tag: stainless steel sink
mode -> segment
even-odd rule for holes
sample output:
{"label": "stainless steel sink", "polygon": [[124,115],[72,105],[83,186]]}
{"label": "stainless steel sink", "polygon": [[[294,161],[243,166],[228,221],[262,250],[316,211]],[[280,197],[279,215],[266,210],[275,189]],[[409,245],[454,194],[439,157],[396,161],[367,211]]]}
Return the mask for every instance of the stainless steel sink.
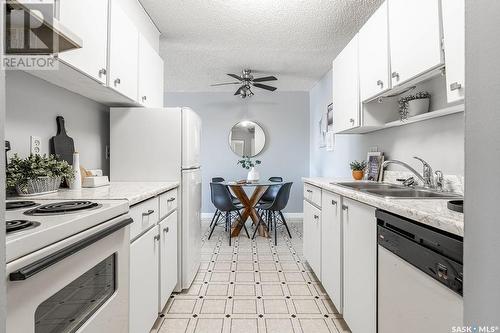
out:
{"label": "stainless steel sink", "polygon": [[357,190],[361,192],[375,195],[386,198],[397,199],[455,199],[460,198],[463,196],[447,192],[441,192],[420,188],[410,188],[402,186],[384,183],[368,182],[344,182],[342,183],[331,183],[333,184],[346,187]]}

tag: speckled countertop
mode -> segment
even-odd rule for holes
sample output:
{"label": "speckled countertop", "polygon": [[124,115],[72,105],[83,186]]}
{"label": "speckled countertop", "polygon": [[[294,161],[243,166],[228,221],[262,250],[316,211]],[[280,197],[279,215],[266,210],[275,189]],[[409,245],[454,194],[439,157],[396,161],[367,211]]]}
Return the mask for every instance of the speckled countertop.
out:
{"label": "speckled countertop", "polygon": [[346,180],[327,178],[303,178],[304,182],[358,201],[416,221],[456,235],[464,236],[464,219],[463,214],[449,210],[447,207],[447,200],[441,199],[388,199],[365,193],[334,184]]}
{"label": "speckled countertop", "polygon": [[[130,206],[153,197],[157,195],[178,187],[180,182],[111,182],[110,185],[94,188],[83,188],[79,190],[60,189],[57,193],[31,197],[28,199],[33,200],[39,199],[62,200],[100,200],[123,199],[128,200]],[[14,199],[20,199],[18,196]],[[26,200],[26,196],[22,199]],[[11,200],[15,198],[7,198]]]}

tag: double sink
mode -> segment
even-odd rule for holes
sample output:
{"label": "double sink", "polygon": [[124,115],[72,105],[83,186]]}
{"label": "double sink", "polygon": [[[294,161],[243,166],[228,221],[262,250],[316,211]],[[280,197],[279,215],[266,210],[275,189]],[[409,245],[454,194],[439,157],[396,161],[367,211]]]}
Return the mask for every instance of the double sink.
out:
{"label": "double sink", "polygon": [[441,192],[423,188],[413,188],[397,185],[385,183],[362,181],[356,182],[347,182],[331,183],[332,185],[336,185],[356,190],[365,193],[370,194],[389,199],[457,199],[462,198],[462,196],[448,192]]}

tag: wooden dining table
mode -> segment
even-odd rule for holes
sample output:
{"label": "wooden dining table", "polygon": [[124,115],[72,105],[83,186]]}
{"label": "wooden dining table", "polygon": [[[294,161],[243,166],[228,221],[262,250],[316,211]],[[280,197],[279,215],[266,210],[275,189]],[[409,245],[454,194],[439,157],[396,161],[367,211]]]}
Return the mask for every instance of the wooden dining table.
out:
{"label": "wooden dining table", "polygon": [[[241,214],[242,220],[238,217],[232,228],[231,237],[237,237],[241,231],[245,222],[250,217],[253,222],[254,226],[258,226],[258,235],[269,238],[269,234],[267,228],[259,222],[261,218],[258,213],[256,207],[265,191],[271,186],[279,186],[283,184],[282,182],[273,182],[269,181],[251,182],[246,183],[226,181],[222,183],[228,187],[240,201],[243,206]],[[253,191],[249,198],[244,188],[252,188]]]}

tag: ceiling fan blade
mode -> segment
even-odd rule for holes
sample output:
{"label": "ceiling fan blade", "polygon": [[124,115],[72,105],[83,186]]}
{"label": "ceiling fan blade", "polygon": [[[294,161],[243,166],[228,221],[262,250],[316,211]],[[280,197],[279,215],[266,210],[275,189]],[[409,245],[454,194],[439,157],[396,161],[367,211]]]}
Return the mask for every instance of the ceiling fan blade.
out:
{"label": "ceiling fan blade", "polygon": [[241,82],[231,82],[229,83],[225,83],[211,84],[211,86],[215,86],[230,85],[237,84],[241,84]]}
{"label": "ceiling fan blade", "polygon": [[235,74],[227,74],[227,75],[240,81],[244,81],[242,80],[244,79],[239,76]]}
{"label": "ceiling fan blade", "polygon": [[278,88],[270,86],[262,84],[256,83],[254,83],[253,86],[263,89],[271,91],[274,91]]}
{"label": "ceiling fan blade", "polygon": [[253,82],[261,82],[270,81],[274,81],[279,80],[274,76],[266,76],[268,77],[255,78],[254,77]]}

